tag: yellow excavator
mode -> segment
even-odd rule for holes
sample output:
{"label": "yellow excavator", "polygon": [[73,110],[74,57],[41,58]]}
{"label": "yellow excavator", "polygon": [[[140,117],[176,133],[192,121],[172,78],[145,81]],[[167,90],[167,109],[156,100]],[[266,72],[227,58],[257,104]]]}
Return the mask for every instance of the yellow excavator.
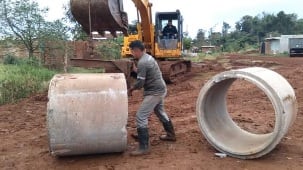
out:
{"label": "yellow excavator", "polygon": [[[123,72],[127,78],[131,75],[132,60],[126,60],[132,56],[128,46],[132,41],[141,40],[144,44],[146,48],[146,52],[156,58],[158,62],[164,78],[166,82],[174,82],[177,77],[185,75],[191,70],[191,62],[187,60],[182,59],[183,19],[179,10],[172,12],[157,12],[155,18],[155,24],[153,24],[152,17],[152,4],[147,0],[132,0],[137,9],[138,23],[137,21],[136,29],[129,29],[127,13],[123,10],[123,0],[70,0],[71,12],[75,19],[79,22],[86,33],[91,35],[92,31],[96,31],[103,36],[104,32],[108,31],[115,36],[118,31],[122,32],[124,35],[124,41],[121,53],[123,60],[106,61],[95,58],[91,56],[89,57],[72,58],[70,63],[74,66],[95,67],[104,67],[107,72]],[[177,27],[177,34],[174,36],[167,36],[163,34],[163,30],[169,20]]]}

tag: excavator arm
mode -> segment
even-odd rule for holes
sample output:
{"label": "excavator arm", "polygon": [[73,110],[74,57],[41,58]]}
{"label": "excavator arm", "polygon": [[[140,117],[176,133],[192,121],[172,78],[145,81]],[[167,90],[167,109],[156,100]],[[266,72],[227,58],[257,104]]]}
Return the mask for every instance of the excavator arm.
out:
{"label": "excavator arm", "polygon": [[[71,11],[74,17],[82,26],[85,32],[89,35],[92,31],[96,31],[102,34],[106,31],[110,31],[114,36],[117,31],[122,31],[126,36],[127,34],[128,24],[127,13],[124,12],[123,5],[123,0],[70,0]],[[154,27],[152,23],[152,13],[151,9],[152,5],[148,0],[132,0],[136,7],[140,15],[141,21],[139,27],[141,27],[141,36],[139,36],[146,46],[147,50],[151,53],[154,48]]]}
{"label": "excavator arm", "polygon": [[141,24],[142,36],[142,40],[147,48],[149,51],[149,49],[153,49],[154,39],[154,27],[152,23],[152,9],[151,11],[152,4],[147,0],[132,0],[134,3],[140,14],[141,20]]}

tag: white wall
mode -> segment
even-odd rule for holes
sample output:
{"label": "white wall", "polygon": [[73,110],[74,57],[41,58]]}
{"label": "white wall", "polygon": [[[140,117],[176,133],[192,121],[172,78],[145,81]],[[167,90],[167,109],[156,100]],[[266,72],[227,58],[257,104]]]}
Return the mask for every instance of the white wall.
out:
{"label": "white wall", "polygon": [[274,40],[273,42],[272,40],[270,45],[272,46],[270,47],[271,49],[272,54],[274,54],[280,53],[280,41],[278,40]]}
{"label": "white wall", "polygon": [[303,38],[303,35],[281,35],[280,44],[280,53],[289,52],[289,39],[292,38]]}

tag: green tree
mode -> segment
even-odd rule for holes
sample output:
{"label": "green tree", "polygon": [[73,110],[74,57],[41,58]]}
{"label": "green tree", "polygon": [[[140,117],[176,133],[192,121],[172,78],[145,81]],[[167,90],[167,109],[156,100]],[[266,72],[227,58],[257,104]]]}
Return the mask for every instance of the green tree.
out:
{"label": "green tree", "polygon": [[192,44],[192,39],[189,37],[184,37],[183,40],[183,46],[185,50],[189,50],[191,48]]}
{"label": "green tree", "polygon": [[46,41],[57,39],[61,40],[65,40],[69,37],[67,35],[68,30],[66,26],[59,20],[53,22],[49,22],[45,21],[44,16],[47,14],[48,10],[47,8],[41,9],[37,2],[32,1],[28,0],[11,0],[13,1],[2,0],[0,3],[0,33],[5,37],[12,37],[16,42],[20,42],[24,45],[28,52],[28,57],[30,58],[34,57],[34,52],[40,48],[42,44]]}
{"label": "green tree", "polygon": [[228,33],[228,32],[231,27],[227,22],[223,22],[222,31],[222,36],[225,37]]}
{"label": "green tree", "polygon": [[280,32],[282,34],[295,34],[295,27],[297,19],[297,15],[295,14],[285,14],[284,11],[280,11],[277,15],[275,19],[275,23],[276,29],[275,31]]}
{"label": "green tree", "polygon": [[72,35],[72,39],[75,40],[87,40],[89,37],[84,31],[82,27],[76,20],[73,16],[71,10],[70,4],[64,6],[65,14],[65,18],[64,18],[66,22],[68,22],[70,26],[70,31]]}
{"label": "green tree", "polygon": [[303,19],[299,19],[296,23],[295,28],[296,31],[294,31],[298,34],[303,34]]}
{"label": "green tree", "polygon": [[61,19],[56,20],[51,22],[45,22],[41,31],[41,37],[40,41],[50,41],[50,40],[54,41],[54,40],[64,41],[68,39],[69,39],[69,34],[70,28],[63,23]]}
{"label": "green tree", "polygon": [[222,29],[222,36],[220,42],[221,40],[221,44],[222,46],[221,50],[223,53],[226,49],[226,44],[227,46],[226,41],[227,43],[227,37],[229,33],[229,31],[231,27],[227,22],[223,22]]}
{"label": "green tree", "polygon": [[45,21],[42,15],[46,13],[49,9],[39,9],[37,2],[32,2],[28,0],[17,1],[13,1],[1,0],[0,18],[1,17],[0,24],[1,22],[0,30],[3,35],[7,37],[16,37],[16,39],[22,42],[26,48],[28,52],[28,57],[33,57],[34,52],[38,47],[38,43],[35,41],[41,37],[41,33],[42,26]]}
{"label": "green tree", "polygon": [[[281,11],[276,14],[269,14],[264,12],[256,16],[245,15],[237,22],[236,22],[234,31],[229,31],[230,27],[229,23],[223,22],[221,35],[213,32],[211,27],[209,36],[207,40],[204,39],[204,33],[202,29],[198,31],[197,37],[194,41],[198,48],[201,44],[201,40],[205,44],[206,40],[208,44],[216,45],[217,46],[222,45],[222,50],[227,51],[237,51],[249,48],[258,48],[259,44],[267,37],[274,36],[279,36],[282,34],[303,34],[303,19],[298,19],[297,15],[292,13],[287,15],[284,11]],[[198,37],[203,37],[203,41],[201,38]]]}
{"label": "green tree", "polygon": [[210,36],[209,35],[209,40],[211,43],[211,45],[218,46],[222,45],[221,44],[221,40],[222,36],[220,32],[212,32]]}
{"label": "green tree", "polygon": [[197,35],[195,39],[193,40],[194,46],[199,47],[201,47],[205,42],[205,31],[203,29],[199,29],[197,33]]}
{"label": "green tree", "polygon": [[246,15],[245,17],[244,15],[240,21],[236,23],[236,29],[239,31],[247,33],[252,33],[253,29],[253,18],[252,16]]}

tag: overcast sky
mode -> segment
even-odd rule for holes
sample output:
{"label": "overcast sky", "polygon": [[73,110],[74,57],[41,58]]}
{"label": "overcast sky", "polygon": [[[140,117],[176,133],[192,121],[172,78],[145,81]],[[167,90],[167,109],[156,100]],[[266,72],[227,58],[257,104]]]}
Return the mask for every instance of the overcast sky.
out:
{"label": "overcast sky", "polygon": [[[250,15],[254,16],[263,12],[271,13],[275,14],[282,10],[288,13],[294,13],[298,14],[299,18],[303,18],[302,0],[204,0],[150,0],[153,4],[153,12],[170,11],[174,11],[179,8],[184,18],[184,31],[188,30],[191,37],[195,37],[198,29],[208,30],[213,26],[215,31],[220,31],[222,26],[223,21],[228,22],[233,28],[236,22],[240,20],[242,16],[246,15]],[[48,15],[48,19],[51,20],[57,19],[63,17],[63,5],[69,3],[69,0],[34,0],[39,3],[41,7],[49,7],[50,10]],[[136,11],[133,2],[130,0],[124,0],[124,10],[128,13],[129,21],[136,20]]]}

